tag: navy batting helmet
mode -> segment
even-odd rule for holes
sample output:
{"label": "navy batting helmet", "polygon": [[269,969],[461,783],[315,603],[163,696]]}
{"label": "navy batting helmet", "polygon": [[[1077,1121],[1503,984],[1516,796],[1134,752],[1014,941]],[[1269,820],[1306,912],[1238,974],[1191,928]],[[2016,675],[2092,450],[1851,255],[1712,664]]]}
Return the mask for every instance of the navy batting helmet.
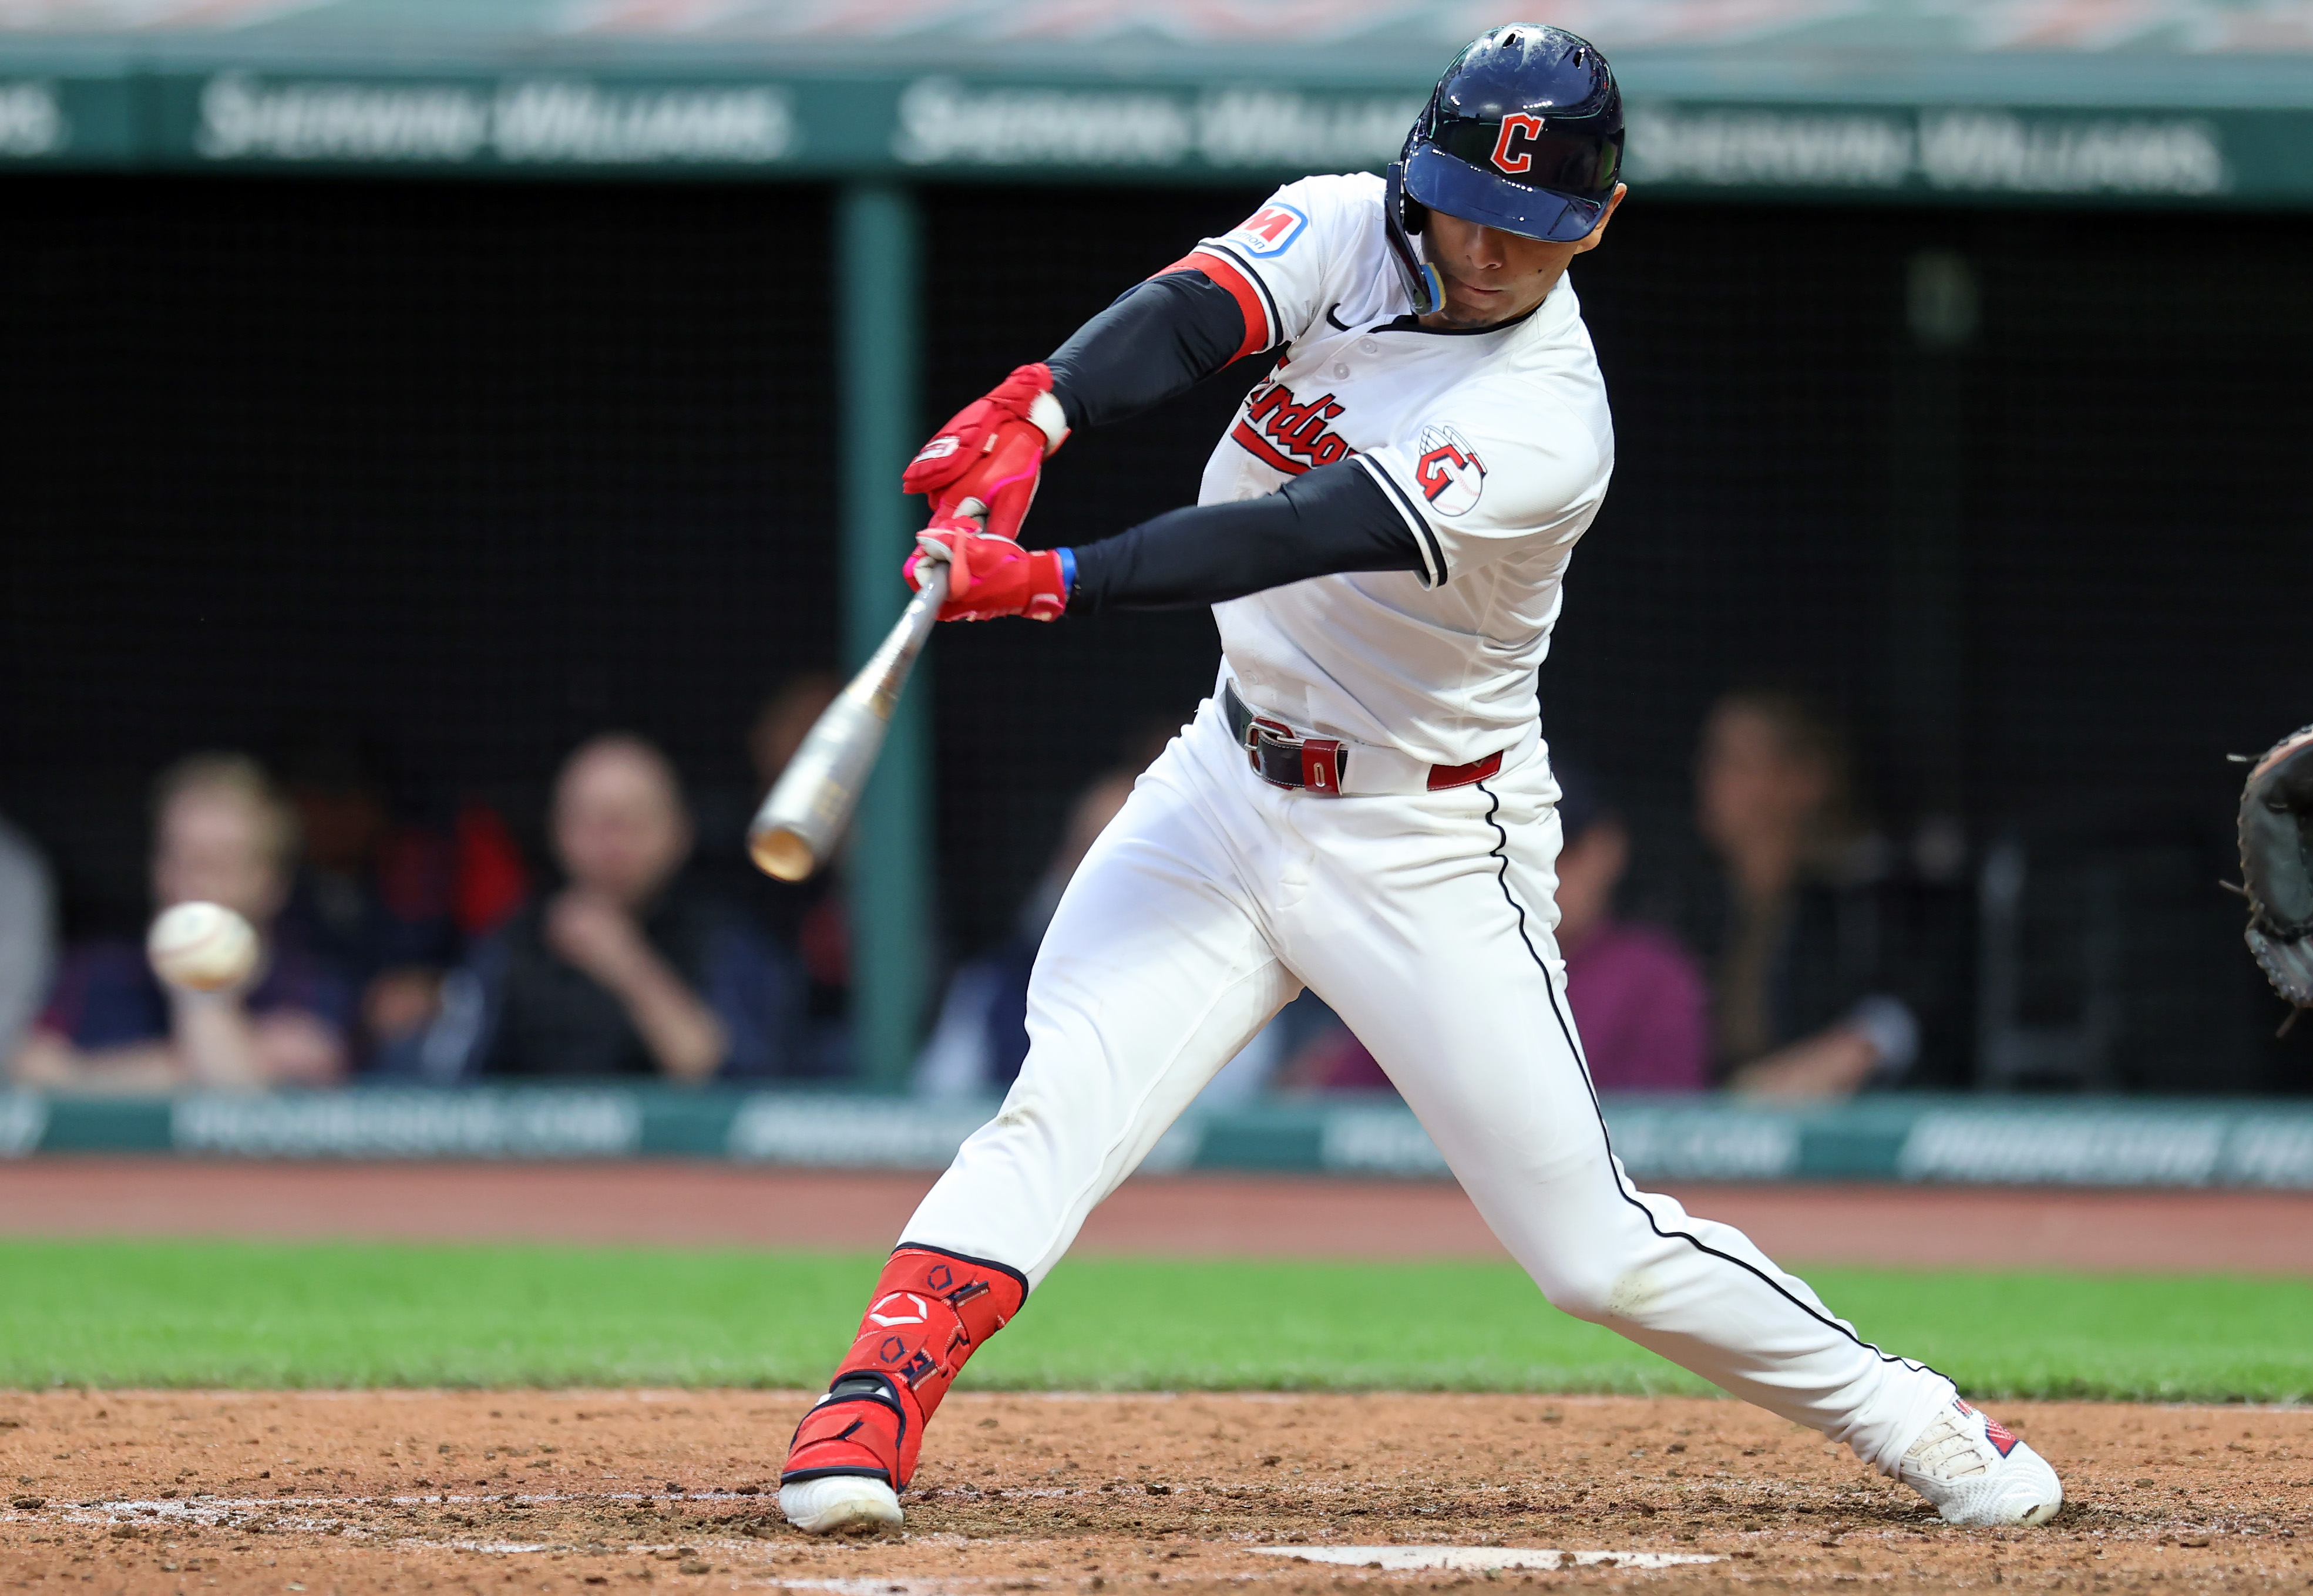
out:
{"label": "navy batting helmet", "polygon": [[1422,232],[1428,208],[1537,240],[1569,242],[1587,236],[1603,215],[1619,178],[1624,136],[1621,96],[1605,57],[1588,41],[1556,27],[1520,23],[1493,28],[1464,48],[1448,66],[1388,173],[1387,219],[1402,262],[1413,280],[1414,299],[1437,298],[1437,288],[1407,235]]}

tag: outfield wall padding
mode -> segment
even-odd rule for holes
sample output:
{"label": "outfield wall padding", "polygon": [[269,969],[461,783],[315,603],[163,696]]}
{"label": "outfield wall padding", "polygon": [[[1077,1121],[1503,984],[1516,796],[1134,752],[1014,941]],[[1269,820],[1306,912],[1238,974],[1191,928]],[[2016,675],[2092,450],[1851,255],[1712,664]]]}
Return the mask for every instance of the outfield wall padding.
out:
{"label": "outfield wall padding", "polygon": [[[291,1159],[607,1159],[681,1157],[802,1168],[939,1169],[997,1107],[992,1100],[939,1103],[833,1093],[576,1087],[458,1092],[369,1089],[312,1095],[190,1095],[165,1101],[0,1093],[0,1158],[91,1153]],[[2244,1100],[2025,1100],[1905,1096],[1802,1108],[1769,1107],[1715,1098],[1627,1097],[1607,1100],[1605,1113],[1618,1154],[1634,1178],[1662,1180],[1875,1180],[1972,1184],[2313,1189],[2313,1109]],[[1451,1172],[1412,1114],[1394,1099],[1338,1099],[1186,1114],[1158,1144],[1144,1169],[1253,1171],[1443,1179]]]}

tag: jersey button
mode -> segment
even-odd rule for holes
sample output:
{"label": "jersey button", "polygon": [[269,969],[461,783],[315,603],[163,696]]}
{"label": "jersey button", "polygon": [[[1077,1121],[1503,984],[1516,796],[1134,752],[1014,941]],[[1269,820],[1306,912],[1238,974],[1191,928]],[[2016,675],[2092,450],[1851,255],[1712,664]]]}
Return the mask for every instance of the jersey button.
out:
{"label": "jersey button", "polygon": [[1378,353],[1380,346],[1377,341],[1370,338],[1359,339],[1358,347],[1363,354],[1371,355]]}
{"label": "jersey button", "polygon": [[1332,374],[1336,380],[1346,379],[1350,376],[1351,369],[1348,363],[1337,360],[1332,366]]}

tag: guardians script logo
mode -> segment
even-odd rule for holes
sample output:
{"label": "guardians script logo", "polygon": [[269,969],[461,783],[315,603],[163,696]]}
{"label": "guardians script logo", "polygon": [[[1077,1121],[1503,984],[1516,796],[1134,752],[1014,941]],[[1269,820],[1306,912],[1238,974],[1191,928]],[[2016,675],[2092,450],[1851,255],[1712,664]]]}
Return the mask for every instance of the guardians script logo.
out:
{"label": "guardians script logo", "polygon": [[1475,507],[1481,495],[1487,469],[1467,440],[1450,425],[1433,425],[1424,428],[1417,443],[1420,451],[1415,471],[1417,481],[1429,502],[1440,515],[1459,515]]}
{"label": "guardians script logo", "polygon": [[1230,438],[1268,465],[1288,475],[1301,475],[1314,467],[1333,463],[1355,452],[1330,425],[1345,412],[1330,391],[1303,403],[1283,384],[1272,382],[1255,389],[1247,400],[1244,417],[1232,430]]}

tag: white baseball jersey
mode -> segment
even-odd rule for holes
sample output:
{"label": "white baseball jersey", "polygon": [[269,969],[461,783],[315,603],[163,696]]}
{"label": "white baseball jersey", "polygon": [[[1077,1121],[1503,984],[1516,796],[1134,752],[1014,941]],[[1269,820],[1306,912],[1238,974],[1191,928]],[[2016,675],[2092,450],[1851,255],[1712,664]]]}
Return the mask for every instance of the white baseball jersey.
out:
{"label": "white baseball jersey", "polygon": [[1508,748],[1538,719],[1535,673],[1545,654],[1572,548],[1602,504],[1614,459],[1605,390],[1571,283],[1563,276],[1535,312],[1508,326],[1471,332],[1420,328],[1386,247],[1381,179],[1359,174],[1310,177],[1286,186],[1238,229],[1200,243],[1191,259],[1236,297],[1246,316],[1249,349],[1287,346],[1282,364],[1247,399],[1205,467],[1200,504],[1255,498],[1314,467],[1349,458],[1373,475],[1415,534],[1421,571],[1326,575],[1216,605],[1225,654],[1249,703],[1303,730],[1400,750],[1423,762],[1461,766]]}

